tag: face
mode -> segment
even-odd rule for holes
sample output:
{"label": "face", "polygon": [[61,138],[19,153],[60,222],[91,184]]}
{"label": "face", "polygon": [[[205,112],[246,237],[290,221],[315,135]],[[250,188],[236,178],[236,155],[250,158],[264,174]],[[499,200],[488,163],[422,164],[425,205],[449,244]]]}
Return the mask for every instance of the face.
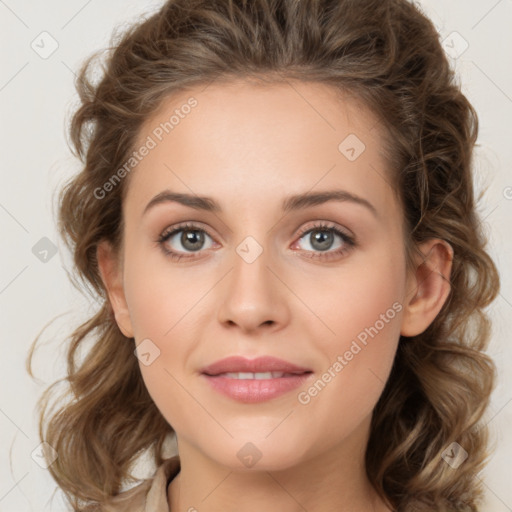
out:
{"label": "face", "polygon": [[[242,81],[194,89],[169,98],[159,112],[145,124],[138,141],[149,148],[131,175],[123,210],[124,220],[121,289],[115,300],[116,319],[122,331],[139,345],[140,370],[151,397],[177,434],[178,444],[185,444],[227,466],[240,467],[240,449],[260,451],[259,468],[281,469],[341,446],[348,440],[366,436],[371,414],[389,375],[403,324],[403,304],[407,294],[402,212],[396,200],[383,153],[382,133],[375,117],[352,98],[336,96],[335,91],[321,84],[299,83],[259,86]],[[292,389],[277,395],[243,395],[247,381],[231,382],[235,397],[221,393],[202,372],[205,367],[234,354],[251,360],[264,355],[278,358],[310,371],[301,377],[288,377]],[[205,202],[183,204],[160,195],[164,192],[211,198]],[[338,196],[325,201],[292,200],[296,196],[337,192]],[[270,384],[252,383],[264,394],[275,387],[276,378]]]}

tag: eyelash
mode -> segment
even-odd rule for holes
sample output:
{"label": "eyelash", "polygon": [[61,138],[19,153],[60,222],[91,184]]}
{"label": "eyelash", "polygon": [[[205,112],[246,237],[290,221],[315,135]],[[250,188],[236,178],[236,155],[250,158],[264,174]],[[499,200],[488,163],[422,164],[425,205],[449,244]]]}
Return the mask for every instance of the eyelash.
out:
{"label": "eyelash", "polygon": [[[343,255],[347,252],[356,247],[356,239],[341,231],[334,226],[324,223],[319,223],[301,231],[298,236],[299,240],[309,233],[315,231],[325,231],[333,233],[341,238],[345,246],[335,251],[318,251],[318,254],[313,254],[307,257],[314,259],[318,258],[331,260],[334,257]],[[175,234],[182,231],[200,231],[212,238],[207,231],[194,224],[189,223],[185,223],[165,230],[158,238],[156,242],[161,248],[163,252],[173,260],[177,261],[184,259],[194,258],[194,256],[189,256],[169,250],[165,246],[166,242]]]}

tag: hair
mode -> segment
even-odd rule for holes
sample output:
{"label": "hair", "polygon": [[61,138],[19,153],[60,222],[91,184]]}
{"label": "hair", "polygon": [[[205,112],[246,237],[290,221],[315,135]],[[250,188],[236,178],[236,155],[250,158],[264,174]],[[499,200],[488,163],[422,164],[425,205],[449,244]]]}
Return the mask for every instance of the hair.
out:
{"label": "hair", "polygon": [[[100,201],[95,194],[130,157],[142,126],[171,94],[216,80],[257,79],[267,84],[296,80],[321,83],[358,98],[384,124],[390,179],[404,212],[406,262],[409,267],[420,243],[434,237],[447,241],[453,249],[449,296],[438,315],[425,331],[415,337],[401,337],[391,373],[373,413],[365,462],[368,478],[381,497],[397,511],[477,511],[483,495],[477,474],[489,458],[488,431],[483,419],[495,382],[496,366],[484,352],[489,342],[491,324],[485,309],[497,296],[500,284],[498,271],[485,249],[487,240],[476,210],[472,172],[472,156],[478,133],[477,113],[461,91],[432,21],[413,3],[406,0],[169,0],[153,15],[129,26],[119,37],[113,34],[101,76],[95,83],[91,76],[101,51],[92,54],[82,64],[75,85],[81,101],[69,124],[73,153],[83,164],[80,172],[69,179],[59,194],[59,233],[72,253],[78,289],[87,289],[100,305],[95,314],[70,334],[67,352],[67,376],[48,387],[39,400],[40,414],[39,435],[57,451],[59,457],[47,468],[76,511],[103,504],[119,493],[132,465],[144,450],[150,450],[156,466],[162,464],[165,439],[174,432],[152,400],[144,384],[132,342],[118,329],[98,267],[96,252],[99,241],[106,240],[118,251],[122,245],[122,204],[130,181],[127,175]],[[470,455],[455,471],[441,457],[451,442],[458,442]],[[67,391],[54,401],[68,401],[55,411],[48,408],[57,383],[65,382]],[[27,359],[27,369],[32,376],[31,364],[36,338]],[[86,339],[93,341],[85,352]]]}

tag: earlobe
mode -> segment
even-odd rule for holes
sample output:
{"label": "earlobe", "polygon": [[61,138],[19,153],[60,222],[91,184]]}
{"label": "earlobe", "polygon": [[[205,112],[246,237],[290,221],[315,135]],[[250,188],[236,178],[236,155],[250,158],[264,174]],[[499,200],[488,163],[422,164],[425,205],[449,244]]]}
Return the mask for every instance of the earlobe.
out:
{"label": "earlobe", "polygon": [[434,320],[442,308],[447,299],[451,289],[450,279],[453,256],[453,249],[449,243],[440,239],[430,239],[419,246],[420,254],[416,261],[416,267],[415,272],[411,273],[407,281],[407,294],[404,300],[404,313],[402,319],[401,335],[409,337],[418,335],[425,331]]}
{"label": "earlobe", "polygon": [[121,266],[118,260],[117,256],[114,252],[110,243],[106,241],[101,241],[98,245],[96,253],[97,257],[98,267],[102,280],[107,291],[108,297],[113,310],[116,322],[119,328],[124,335],[129,338],[133,338],[133,330],[128,308],[124,292]]}

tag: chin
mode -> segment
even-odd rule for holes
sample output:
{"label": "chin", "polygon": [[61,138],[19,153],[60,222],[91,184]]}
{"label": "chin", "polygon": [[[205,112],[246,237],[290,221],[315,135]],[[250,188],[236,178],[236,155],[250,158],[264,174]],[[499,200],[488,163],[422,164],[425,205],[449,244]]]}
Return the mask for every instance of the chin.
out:
{"label": "chin", "polygon": [[225,466],[231,470],[239,472],[254,471],[277,471],[284,470],[301,464],[306,458],[305,450],[297,450],[297,442],[291,442],[286,444],[273,442],[268,439],[253,437],[248,436],[241,441],[239,438],[231,439],[226,444],[218,443],[212,451],[212,444],[203,452],[217,463]]}

